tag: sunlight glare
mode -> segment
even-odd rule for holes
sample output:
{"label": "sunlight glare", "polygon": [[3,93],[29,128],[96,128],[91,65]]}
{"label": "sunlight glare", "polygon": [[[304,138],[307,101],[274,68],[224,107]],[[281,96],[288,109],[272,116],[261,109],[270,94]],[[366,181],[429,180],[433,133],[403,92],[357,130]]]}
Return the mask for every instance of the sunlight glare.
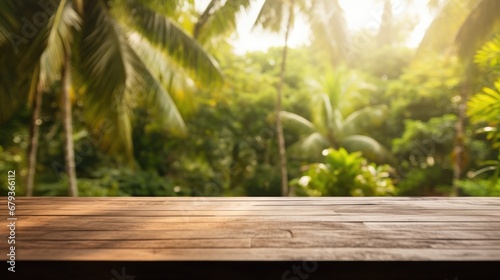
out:
{"label": "sunlight glare", "polygon": [[[264,0],[258,0],[258,5],[249,11],[240,15],[237,34],[231,38],[235,53],[240,54],[253,51],[264,51],[273,46],[282,46],[284,42],[283,34],[279,35],[258,29],[254,29],[253,25]],[[340,3],[344,10],[346,20],[349,30],[358,30],[366,28],[378,28],[383,9],[383,2],[372,0],[340,0]],[[402,0],[397,1],[393,1],[393,15],[398,16],[404,13],[409,13],[418,15],[420,19],[412,34],[408,35],[407,47],[415,48],[420,42],[427,28],[432,21],[432,17],[427,9],[425,1],[414,1],[412,5],[408,1]],[[290,46],[295,47],[309,44],[309,26],[303,17],[298,17],[290,36]]]}

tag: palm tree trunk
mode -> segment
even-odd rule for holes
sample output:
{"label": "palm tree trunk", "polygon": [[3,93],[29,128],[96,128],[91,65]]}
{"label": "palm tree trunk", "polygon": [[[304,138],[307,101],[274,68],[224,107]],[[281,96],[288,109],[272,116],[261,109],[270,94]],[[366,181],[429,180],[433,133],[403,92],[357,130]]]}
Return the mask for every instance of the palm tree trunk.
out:
{"label": "palm tree trunk", "polygon": [[461,178],[463,174],[465,168],[466,162],[465,137],[466,105],[467,100],[468,96],[467,92],[469,87],[470,71],[466,71],[465,80],[461,90],[461,98],[460,103],[458,109],[458,120],[456,126],[456,131],[454,147],[453,152],[454,161],[453,162],[453,185],[452,196],[458,196],[458,187],[457,183]]}
{"label": "palm tree trunk", "polygon": [[70,96],[69,90],[71,81],[70,72],[70,55],[69,50],[66,50],[64,64],[62,70],[62,90],[63,124],[64,131],[65,149],[65,159],[66,169],[68,177],[69,183],[69,195],[74,197],[78,196],[78,191],[77,186],[75,166],[75,161],[72,131],[73,133],[72,120],[72,112]]}
{"label": "palm tree trunk", "polygon": [[40,117],[42,104],[43,86],[40,77],[38,80],[33,107],[33,112],[30,130],[30,137],[28,149],[28,169],[26,189],[26,196],[33,196],[33,188],[36,169],[37,158],[37,154],[39,138],[39,125],[37,122]]}
{"label": "palm tree trunk", "polygon": [[283,129],[281,117],[280,113],[282,110],[282,100],[286,69],[286,64],[288,49],[289,34],[291,30],[292,22],[294,1],[291,1],[290,6],[291,4],[289,16],[285,33],[285,43],[282,54],[282,60],[280,77],[280,81],[278,87],[276,106],[276,125],[278,140],[280,163],[281,185],[282,192],[282,196],[289,196],[293,194],[293,190],[289,188],[288,183],[287,162],[285,142]]}

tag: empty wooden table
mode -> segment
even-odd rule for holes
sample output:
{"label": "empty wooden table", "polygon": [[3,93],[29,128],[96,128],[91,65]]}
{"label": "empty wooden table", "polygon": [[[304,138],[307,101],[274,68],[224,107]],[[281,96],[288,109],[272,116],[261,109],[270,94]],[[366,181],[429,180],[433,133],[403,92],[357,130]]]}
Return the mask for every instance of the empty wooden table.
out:
{"label": "empty wooden table", "polygon": [[[299,197],[285,198],[139,197],[79,198],[57,197],[17,197],[15,215],[10,217],[6,209],[0,213],[5,225],[0,227],[1,260],[7,261],[9,245],[5,242],[10,234],[8,218],[15,218],[16,261],[44,260],[49,261],[136,261],[199,260],[282,261],[305,260],[332,261],[346,260],[353,261],[377,260],[381,261],[430,260],[500,260],[500,198],[440,198],[374,197],[352,198],[337,197],[325,198],[305,198]],[[7,206],[7,199],[3,196],[2,201]]]}

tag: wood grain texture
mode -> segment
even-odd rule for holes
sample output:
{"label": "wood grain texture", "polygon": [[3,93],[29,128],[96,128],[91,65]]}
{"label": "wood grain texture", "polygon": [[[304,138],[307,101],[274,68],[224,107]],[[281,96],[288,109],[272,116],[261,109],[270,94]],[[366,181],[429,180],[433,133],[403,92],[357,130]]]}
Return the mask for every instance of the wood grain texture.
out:
{"label": "wood grain texture", "polygon": [[358,248],[212,248],[180,249],[176,248],[166,249],[75,249],[68,248],[48,249],[33,249],[21,248],[18,252],[18,258],[24,260],[69,260],[73,261],[78,260],[91,261],[89,260],[106,261],[112,260],[119,261],[133,261],[137,260],[150,261],[162,260],[189,261],[207,261],[214,260],[231,261],[235,260],[256,261],[274,261],[278,260],[301,261],[329,261],[333,260],[350,261],[368,261],[375,260],[394,261],[457,260],[500,260],[500,250],[466,249],[426,249]]}
{"label": "wood grain texture", "polygon": [[[500,260],[500,198],[493,198],[377,197],[348,198],[342,197],[320,198],[250,198],[246,198],[133,197],[115,198],[17,197],[16,202],[16,260],[104,260],[111,261],[164,260],[260,260],[264,261],[325,260],[380,260],[384,261],[425,260]],[[7,240],[8,234],[6,210],[1,217],[6,225],[0,227],[0,240]],[[0,242],[0,252],[7,252],[7,242]],[[0,260],[6,260],[6,254],[0,253]],[[6,197],[1,197],[0,201],[6,205]]]}

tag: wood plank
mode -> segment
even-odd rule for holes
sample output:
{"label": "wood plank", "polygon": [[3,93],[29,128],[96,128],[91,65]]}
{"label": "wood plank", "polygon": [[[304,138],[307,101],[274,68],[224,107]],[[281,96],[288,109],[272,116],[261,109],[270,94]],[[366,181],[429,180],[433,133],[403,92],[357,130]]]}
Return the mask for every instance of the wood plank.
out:
{"label": "wood plank", "polygon": [[[194,230],[190,231],[184,230],[142,230],[130,230],[84,231],[19,231],[16,240],[24,241],[25,240],[114,240],[147,240],[184,239],[207,239],[249,238],[291,238],[291,233],[287,230],[275,230],[271,229],[255,230],[248,229],[244,230]],[[6,235],[1,235],[2,240],[7,240]]]}
{"label": "wood plank", "polygon": [[[282,201],[345,201],[352,200],[354,197],[281,197],[277,196],[273,197],[212,197],[208,196],[186,197],[179,196],[179,197],[129,197],[62,197],[64,196],[56,197],[49,196],[27,197],[21,196],[16,198],[19,200],[36,201],[43,200],[78,201],[99,201],[103,200],[112,201],[122,200],[127,201],[145,201],[149,202],[154,201],[163,201],[167,200],[178,201],[191,201],[199,199],[214,201]],[[494,198],[460,197],[373,197],[356,197],[355,200],[362,201],[368,201],[373,200],[378,201],[382,200],[403,201],[423,201],[446,200],[475,201],[479,199],[491,200],[495,200]],[[1,199],[6,199],[6,197],[2,197]]]}
{"label": "wood plank", "polygon": [[[441,203],[445,202],[456,203],[481,204],[499,204],[497,198],[491,197],[487,198],[465,197],[80,197],[76,198],[68,197],[16,197],[16,201],[25,201],[40,204],[49,204],[61,202],[69,203],[73,202],[80,203],[115,202],[117,201],[139,203],[158,203],[169,202],[174,203],[179,202],[183,203],[214,202],[247,203],[266,203],[270,202],[277,203],[294,203],[328,202],[358,204],[374,203],[378,204],[383,203],[429,203],[436,202]],[[4,196],[1,200],[7,200]]]}
{"label": "wood plank", "polygon": [[[470,207],[466,208],[448,207],[405,207],[390,205],[380,206],[366,205],[362,207],[349,205],[338,205],[334,206],[330,205],[282,206],[272,206],[252,205],[242,206],[218,205],[197,206],[193,207],[180,204],[162,205],[150,205],[146,207],[142,206],[141,207],[119,204],[114,205],[101,205],[98,209],[109,211],[134,211],[139,209],[143,209],[149,211],[170,211],[173,213],[177,212],[186,214],[190,213],[194,215],[199,214],[204,215],[211,211],[223,211],[235,213],[242,212],[253,212],[257,214],[272,212],[283,215],[300,212],[308,214],[312,212],[322,214],[321,212],[343,214],[347,215],[355,213],[364,214],[393,214],[406,215],[410,214],[429,215],[491,215],[496,216],[500,215],[500,207]],[[65,210],[81,210],[84,206],[75,204],[73,205],[60,205],[56,206],[50,205],[24,205],[18,206],[18,210],[30,211]]]}
{"label": "wood plank", "polygon": [[235,239],[227,238],[222,240],[218,239],[184,239],[150,240],[115,240],[111,242],[108,240],[54,240],[50,241],[46,240],[23,240],[17,248],[21,250],[34,248],[43,249],[59,248],[72,249],[159,249],[182,248],[294,248],[394,248],[423,249],[427,248],[442,249],[471,249],[500,250],[500,240],[494,241],[472,240],[396,240],[377,239],[367,240],[349,238],[345,239],[323,237],[309,238],[300,238],[282,239],[278,238],[248,239]]}
{"label": "wood plank", "polygon": [[95,216],[144,216],[148,217],[155,216],[178,217],[182,217],[186,216],[191,217],[212,217],[216,216],[220,217],[231,216],[252,216],[254,217],[265,216],[338,216],[338,214],[332,210],[318,210],[300,211],[296,210],[284,211],[265,210],[261,211],[234,210],[230,211],[225,211],[211,210],[199,211],[193,210],[189,211],[165,210],[160,209],[136,210],[128,208],[120,208],[118,209],[80,210],[81,209],[36,209],[36,214],[33,214],[34,211],[30,209],[28,210],[23,209],[15,211],[17,216],[62,216],[60,215],[86,216],[90,215]]}
{"label": "wood plank", "polygon": [[406,207],[420,208],[435,207],[439,208],[458,209],[462,207],[471,208],[475,207],[490,208],[494,209],[500,207],[500,204],[486,203],[477,203],[453,201],[395,201],[391,200],[385,201],[363,201],[355,200],[339,201],[335,200],[325,201],[317,201],[313,200],[309,201],[234,201],[230,200],[226,201],[177,201],[168,200],[162,201],[131,201],[118,199],[116,200],[91,201],[85,200],[80,202],[76,201],[48,201],[44,199],[38,200],[16,200],[15,202],[20,206],[28,208],[45,208],[50,209],[56,207],[67,207],[81,209],[82,206],[91,208],[96,206],[108,208],[109,207],[135,207],[140,209],[142,207],[165,207],[165,209],[179,210],[192,209],[209,209],[212,207],[224,209],[236,209],[243,207],[269,209],[281,209],[279,207],[288,207],[292,209],[291,207],[329,207],[354,208],[379,207],[387,208],[394,207],[398,207],[401,209],[406,209]]}
{"label": "wood plank", "polygon": [[496,222],[468,222],[464,223],[450,222],[363,222],[369,229],[376,230],[421,230],[423,231],[448,230],[500,230],[500,223]]}
{"label": "wood plank", "polygon": [[[500,206],[483,204],[477,205],[464,204],[459,206],[450,203],[442,204],[413,204],[409,205],[387,204],[339,204],[327,203],[293,204],[239,204],[223,203],[193,204],[189,203],[185,204],[180,203],[160,204],[151,204],[121,203],[116,203],[108,204],[104,203],[97,208],[107,210],[118,209],[139,210],[143,209],[156,210],[182,210],[187,211],[196,210],[200,211],[221,210],[276,210],[281,211],[292,210],[315,210],[324,209],[336,211],[339,210],[351,210],[356,211],[357,209],[368,211],[375,209],[396,210],[398,209],[418,212],[422,210],[455,210],[468,211],[473,210],[493,211],[497,212],[500,211]],[[66,209],[70,210],[87,209],[96,209],[95,204],[55,204],[48,204],[44,205],[34,204],[22,204],[18,202],[16,206],[17,210],[49,210]]]}
{"label": "wood plank", "polygon": [[[162,201],[166,200],[187,201],[191,201],[197,199],[202,199],[214,201],[224,201],[228,200],[233,201],[310,201],[333,201],[337,200],[344,201],[354,200],[361,201],[382,201],[386,200],[397,201],[460,201],[483,202],[494,202],[498,203],[498,198],[494,197],[451,197],[439,196],[418,197],[398,196],[394,197],[386,196],[345,197],[331,196],[333,197],[281,197],[277,196],[271,197],[222,197],[204,196],[190,197],[186,196],[172,197],[165,196],[165,197],[158,196],[158,197],[79,197],[57,197],[47,196],[27,197],[21,196],[16,199],[23,200],[38,200],[42,199],[49,200],[78,201],[116,200],[141,201]],[[6,197],[2,197],[1,199],[6,199]]]}
{"label": "wood plank", "polygon": [[309,221],[324,222],[328,221],[349,222],[364,222],[405,221],[409,222],[414,221],[435,221],[464,222],[500,222],[500,216],[490,215],[474,215],[476,216],[468,215],[433,215],[429,216],[416,214],[410,215],[386,215],[382,214],[378,215],[338,215],[334,213],[327,215],[316,215],[308,216],[307,214],[287,216],[267,215],[260,216],[253,212],[245,212],[235,213],[241,215],[233,215],[228,211],[215,211],[207,212],[203,215],[190,215],[186,213],[176,216],[172,215],[172,211],[147,211],[143,210],[137,211],[132,210],[126,211],[118,211],[96,210],[88,209],[90,210],[40,210],[35,212],[28,210],[16,210],[16,215],[21,218],[24,216],[97,216],[120,217],[164,217],[166,222],[246,222],[269,221]]}
{"label": "wood plank", "polygon": [[286,239],[274,238],[252,239],[252,247],[257,248],[377,248],[386,249],[390,248],[423,249],[472,249],[495,250],[500,252],[500,240],[444,240],[422,239],[416,240],[394,239],[390,240],[373,238],[366,239],[342,238],[328,236],[326,237],[297,237]]}
{"label": "wood plank", "polygon": [[[298,229],[317,229],[340,230],[353,230],[368,229],[362,222],[347,222],[343,223],[335,222],[320,222],[316,223],[312,222],[249,222],[217,223],[210,222],[196,223],[172,222],[167,223],[163,222],[161,218],[155,219],[156,222],[148,222],[128,219],[133,217],[124,217],[124,221],[117,221],[116,223],[112,217],[103,217],[101,218],[91,218],[79,219],[78,221],[72,220],[59,220],[58,222],[48,221],[41,221],[29,223],[18,222],[16,228],[23,231],[68,230],[80,231],[97,230],[107,231],[108,230],[121,230],[125,231],[141,229],[142,230],[244,230],[248,229],[252,230],[273,229],[281,230]],[[0,233],[5,232],[7,229],[0,228]]]}
{"label": "wood plank", "polygon": [[[194,217],[200,217],[215,216],[220,217],[243,216],[301,216],[333,216],[356,217],[392,216],[413,217],[417,216],[422,217],[427,217],[431,220],[439,216],[457,216],[461,217],[465,216],[490,217],[497,219],[500,215],[500,211],[470,210],[442,210],[438,211],[428,209],[418,210],[418,215],[415,210],[381,209],[361,210],[323,210],[314,209],[301,211],[293,210],[247,210],[243,211],[239,210],[202,210],[204,211],[194,210],[191,211],[187,210],[147,210],[156,212],[154,216],[175,217],[183,217],[187,216]],[[106,213],[112,213],[108,216],[131,216],[135,214],[130,213],[131,209],[113,209]],[[69,210],[57,209],[58,213],[68,213],[72,216],[85,216],[90,217],[92,213],[87,212],[89,215],[79,215],[81,211],[73,209]],[[35,210],[31,209],[28,211],[36,211],[39,216],[50,216],[57,217],[70,215],[52,215],[54,210]],[[27,210],[23,210],[25,215],[18,217],[21,219],[30,218],[36,215],[26,215]],[[148,217],[151,217],[150,212],[142,212]],[[98,211],[95,216],[101,216]]]}
{"label": "wood plank", "polygon": [[[282,212],[287,211],[294,211],[301,210],[303,211],[334,210],[335,206],[312,205],[302,206],[298,209],[294,206],[277,206],[245,205],[233,206],[235,205],[225,204],[201,205],[195,206],[180,204],[154,204],[150,205],[147,205],[147,210],[179,211],[211,211],[215,210],[222,211],[244,211],[242,210],[251,211],[278,211]],[[82,209],[82,205],[76,204],[39,205],[23,204],[20,207],[24,210],[77,210]],[[127,203],[128,204],[104,204],[99,206],[100,209],[113,210],[128,210],[145,208],[144,205],[131,204]]]}
{"label": "wood plank", "polygon": [[[16,254],[18,260],[42,260],[51,261],[64,260],[121,261],[131,261],[135,260],[148,261],[167,261],[171,260],[182,261],[207,261],[211,260],[224,261],[285,261],[296,260],[305,261],[309,260],[320,261],[365,261],[376,260],[383,261],[450,260],[464,261],[469,260],[500,260],[500,250],[466,249],[453,250],[429,249],[392,249],[360,248],[254,248],[222,249],[218,248],[204,249],[81,249],[77,250],[71,249],[53,248],[40,250],[36,249],[20,249]],[[6,260],[6,254],[0,254],[0,260]]]}
{"label": "wood plank", "polygon": [[[500,240],[500,231],[440,231],[436,232],[420,231],[358,231],[336,230],[274,230],[264,229],[260,231],[226,230],[211,231],[203,230],[167,230],[113,231],[38,231],[28,232],[22,231],[17,240],[25,241],[42,240],[158,240],[177,239],[181,237],[184,239],[208,239],[247,238],[262,239],[276,238],[323,237],[345,239],[381,239],[392,240],[396,239],[417,240],[423,239],[428,240]],[[2,239],[7,237],[3,234]]]}
{"label": "wood plank", "polygon": [[82,241],[68,240],[54,240],[50,241],[46,240],[23,240],[17,248],[18,250],[31,249],[49,249],[54,248],[77,249],[156,249],[179,248],[251,248],[251,239],[239,238],[226,238],[224,239],[177,239],[155,240],[136,240],[132,241],[128,240],[114,240],[111,242],[108,240],[86,240]]}
{"label": "wood plank", "polygon": [[224,201],[197,200],[187,201],[173,200],[157,201],[142,201],[112,200],[107,200],[85,201],[80,202],[76,201],[53,201],[44,199],[39,201],[34,201],[16,200],[16,204],[23,205],[53,206],[62,205],[84,205],[88,206],[105,205],[129,205],[140,206],[163,205],[198,206],[221,206],[225,205],[241,207],[242,206],[322,206],[337,206],[376,205],[393,206],[397,205],[404,206],[433,206],[437,207],[444,206],[454,207],[461,206],[483,206],[496,207],[500,204],[486,203],[482,203],[451,201],[396,201],[392,200],[370,201],[346,200],[347,201],[333,200],[324,200],[284,201],[230,201],[232,200]]}
{"label": "wood plank", "polygon": [[410,207],[433,208],[439,209],[446,208],[460,208],[467,209],[471,208],[480,209],[498,209],[499,204],[469,203],[453,203],[444,201],[444,202],[427,201],[425,202],[414,202],[380,201],[379,203],[375,202],[362,202],[354,200],[355,201],[337,202],[322,201],[300,202],[277,202],[257,203],[253,205],[278,206],[307,206],[315,205],[334,206],[355,206],[359,207],[363,206],[398,206],[402,208]]}
{"label": "wood plank", "polygon": [[470,215],[477,216],[475,215],[486,216],[500,216],[500,211],[495,210],[491,209],[476,209],[478,208],[470,209],[431,209],[427,208],[417,209],[402,209],[399,207],[393,207],[389,208],[381,207],[345,208],[341,208],[335,207],[333,210],[340,215],[417,215],[431,216],[442,215]]}
{"label": "wood plank", "polygon": [[418,239],[449,240],[500,240],[500,228],[497,230],[441,230],[437,231],[415,230],[335,230],[313,229],[291,229],[292,237],[323,237],[340,238],[363,239],[369,239],[373,238],[390,240],[397,239],[417,240]]}
{"label": "wood plank", "polygon": [[[411,204],[422,203],[420,204],[439,203],[464,204],[473,204],[477,205],[486,204],[500,204],[497,197],[482,198],[474,197],[31,197],[17,196],[16,200],[24,203],[39,204],[70,203],[118,203],[116,202],[127,203],[160,204],[177,203],[185,204],[202,202],[211,203],[253,204],[258,204],[281,203],[287,204],[316,203],[320,202],[325,203],[358,204],[379,204],[388,203]],[[7,201],[7,197],[0,197],[0,201]]]}

